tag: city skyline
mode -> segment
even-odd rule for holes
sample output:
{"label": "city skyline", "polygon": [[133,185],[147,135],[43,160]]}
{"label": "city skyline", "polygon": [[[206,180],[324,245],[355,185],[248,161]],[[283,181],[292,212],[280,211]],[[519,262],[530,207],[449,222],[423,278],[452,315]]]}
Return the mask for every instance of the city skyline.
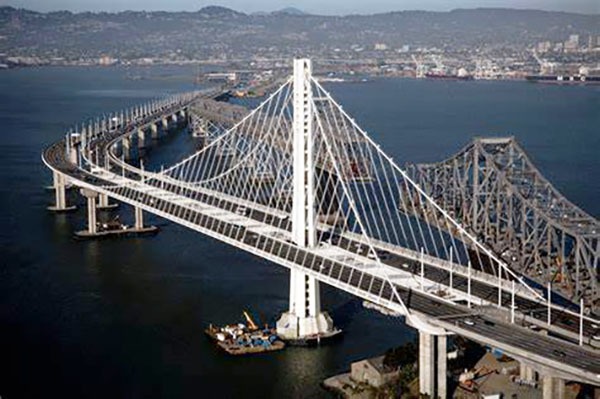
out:
{"label": "city skyline", "polygon": [[294,2],[286,3],[275,0],[265,0],[249,3],[243,0],[207,1],[196,2],[192,0],[174,0],[167,3],[162,0],[108,0],[101,3],[91,0],[1,0],[0,5],[29,9],[42,12],[65,10],[76,12],[90,11],[95,12],[116,12],[129,10],[136,11],[195,11],[210,5],[222,6],[246,13],[277,11],[289,7],[293,7],[307,13],[326,15],[368,14],[410,10],[438,11],[442,12],[462,8],[508,8],[571,12],[587,14],[600,14],[600,3],[594,0],[575,0],[571,1],[557,0],[462,0],[449,2],[441,0],[407,0],[399,2],[392,0],[374,0],[367,4],[359,2],[348,2],[341,0],[333,0],[326,3],[315,0],[298,0]]}

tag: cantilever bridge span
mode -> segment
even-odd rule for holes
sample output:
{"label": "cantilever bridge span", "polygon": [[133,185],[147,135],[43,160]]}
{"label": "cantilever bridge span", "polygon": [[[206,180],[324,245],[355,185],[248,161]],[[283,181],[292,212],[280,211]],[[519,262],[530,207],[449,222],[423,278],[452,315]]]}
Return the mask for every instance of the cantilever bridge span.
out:
{"label": "cantilever bridge span", "polygon": [[[420,392],[446,398],[446,356],[446,335],[458,334],[502,350],[520,360],[524,370],[535,370],[543,377],[545,398],[562,397],[566,379],[600,385],[600,356],[594,336],[600,322],[583,312],[584,306],[574,311],[553,303],[545,291],[531,286],[520,270],[515,270],[450,213],[422,188],[371,139],[312,76],[309,60],[294,60],[294,74],[260,106],[227,129],[217,128],[222,121],[198,121],[208,117],[197,114],[208,93],[190,93],[137,107],[118,117],[105,119],[45,149],[42,159],[54,174],[57,210],[67,209],[63,187],[68,183],[80,187],[88,198],[90,231],[94,230],[95,197],[109,197],[154,214],[291,269],[290,306],[278,322],[278,332],[288,339],[329,334],[334,322],[320,307],[319,282],[324,282],[362,298],[399,315],[420,332]],[[207,130],[203,148],[169,167],[154,172],[125,162],[124,154],[136,140],[143,144],[146,136],[189,117]]]}
{"label": "cantilever bridge span", "polygon": [[477,138],[451,158],[439,163],[414,165],[410,167],[411,175],[431,197],[452,215],[462,221],[469,231],[488,245],[512,268],[542,285],[552,284],[552,289],[575,302],[582,299],[586,306],[600,313],[600,278],[598,274],[600,254],[600,222],[562,196],[541,174],[513,137],[507,138]]}

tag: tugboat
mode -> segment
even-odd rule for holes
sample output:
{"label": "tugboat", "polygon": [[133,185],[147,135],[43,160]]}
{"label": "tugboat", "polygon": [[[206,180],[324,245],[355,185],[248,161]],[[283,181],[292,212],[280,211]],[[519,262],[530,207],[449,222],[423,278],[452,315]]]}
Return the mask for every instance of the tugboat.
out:
{"label": "tugboat", "polygon": [[226,352],[231,355],[238,355],[253,354],[280,350],[285,348],[285,343],[279,339],[276,333],[276,329],[267,326],[263,329],[259,328],[246,311],[243,314],[247,321],[247,325],[242,323],[229,325],[221,327],[211,325],[204,331],[208,336],[215,341],[217,346]]}

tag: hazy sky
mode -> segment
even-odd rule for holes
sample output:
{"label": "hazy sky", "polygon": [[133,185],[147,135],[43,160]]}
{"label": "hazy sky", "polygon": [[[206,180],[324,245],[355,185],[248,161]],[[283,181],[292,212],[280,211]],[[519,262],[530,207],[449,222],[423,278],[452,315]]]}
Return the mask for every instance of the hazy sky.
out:
{"label": "hazy sky", "polygon": [[494,7],[527,8],[558,11],[565,11],[600,14],[600,0],[368,0],[291,0],[287,2],[283,0],[168,0],[17,0],[0,0],[0,5],[8,5],[42,11],[66,10],[77,11],[108,11],[139,10],[194,11],[206,5],[221,5],[245,12],[266,11],[271,11],[290,6],[296,7],[304,11],[317,14],[343,14],[356,13],[365,14],[379,12],[407,10],[426,10],[443,11],[459,8]]}

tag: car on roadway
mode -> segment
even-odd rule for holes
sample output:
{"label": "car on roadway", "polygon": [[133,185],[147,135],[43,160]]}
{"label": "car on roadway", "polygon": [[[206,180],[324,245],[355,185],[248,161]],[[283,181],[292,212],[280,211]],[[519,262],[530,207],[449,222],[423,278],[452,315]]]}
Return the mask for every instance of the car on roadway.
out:
{"label": "car on roadway", "polygon": [[561,357],[566,357],[566,353],[563,351],[558,349],[554,349],[553,352],[554,355]]}

